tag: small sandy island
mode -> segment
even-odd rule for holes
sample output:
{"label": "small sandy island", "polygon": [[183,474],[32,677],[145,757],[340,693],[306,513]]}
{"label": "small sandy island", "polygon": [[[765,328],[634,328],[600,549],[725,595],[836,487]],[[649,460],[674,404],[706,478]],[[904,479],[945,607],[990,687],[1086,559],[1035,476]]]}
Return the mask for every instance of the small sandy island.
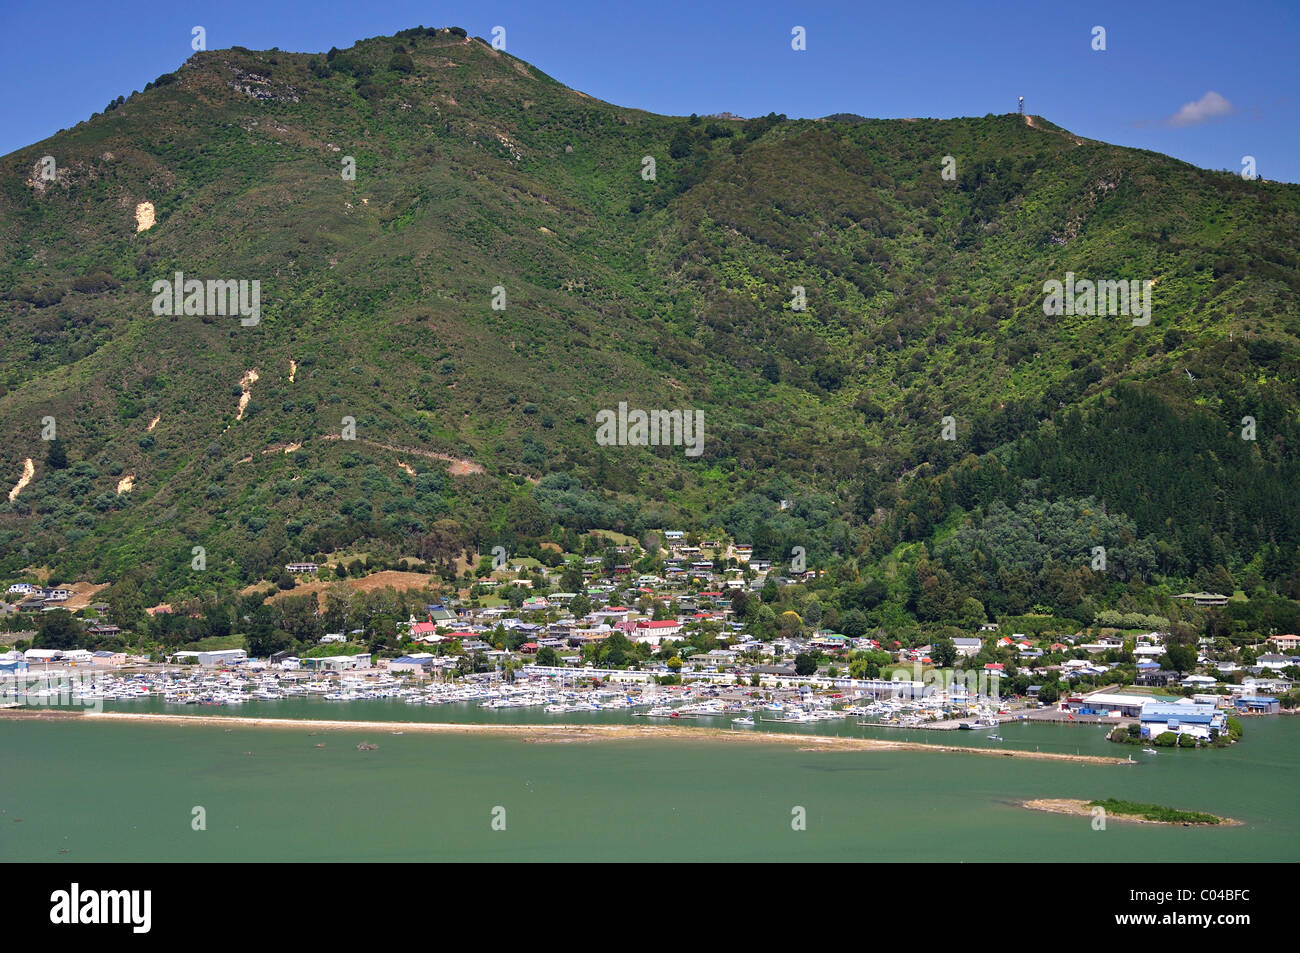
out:
{"label": "small sandy island", "polygon": [[[1089,801],[1081,799],[1033,799],[1020,802],[1020,806],[1032,810],[1051,813],[1071,815],[1092,818],[1094,809]],[[1217,824],[1153,820],[1138,816],[1107,811],[1105,816],[1107,821],[1118,821],[1132,823],[1182,827],[1211,827],[1240,826],[1243,822],[1235,819],[1215,816],[1219,818]]]}
{"label": "small sandy island", "polygon": [[328,720],[83,711],[74,713],[11,710],[0,712],[0,717],[77,718],[134,724],[218,726],[224,728],[269,728],[369,732],[516,736],[532,743],[572,743],[631,740],[717,741],[790,745],[804,751],[855,751],[957,753],[996,757],[1111,765],[1131,765],[1126,759],[1007,749],[991,749],[864,738],[821,736],[662,725],[541,725]]}

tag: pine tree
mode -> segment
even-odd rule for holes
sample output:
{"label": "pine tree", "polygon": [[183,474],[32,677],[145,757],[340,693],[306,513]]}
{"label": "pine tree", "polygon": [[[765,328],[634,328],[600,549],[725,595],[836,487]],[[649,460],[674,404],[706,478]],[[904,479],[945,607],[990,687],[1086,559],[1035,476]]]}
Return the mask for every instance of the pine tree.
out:
{"label": "pine tree", "polygon": [[50,469],[65,469],[68,465],[66,451],[62,441],[56,438],[50,441],[47,452],[46,463]]}

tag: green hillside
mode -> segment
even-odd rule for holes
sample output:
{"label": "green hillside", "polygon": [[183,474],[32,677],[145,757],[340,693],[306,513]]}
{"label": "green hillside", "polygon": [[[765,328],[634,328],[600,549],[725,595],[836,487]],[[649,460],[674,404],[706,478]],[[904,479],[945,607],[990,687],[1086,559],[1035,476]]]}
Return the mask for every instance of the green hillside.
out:
{"label": "green hillside", "polygon": [[[1147,607],[1146,587],[1230,586],[1300,598],[1300,342],[1300,187],[1205,171],[1161,155],[1084,140],[1038,116],[941,120],[730,120],[658,116],[598,101],[459,31],[419,29],[316,55],[230,49],[205,52],[89,120],[0,160],[0,473],[13,488],[31,458],[35,475],[11,501],[0,495],[0,573],[15,577],[34,566],[102,583],[139,568],[162,596],[249,584],[285,562],[356,548],[439,560],[501,541],[514,549],[566,531],[720,527],[777,561],[797,545],[861,589],[839,607],[873,613],[892,592],[896,618],[958,624],[972,598],[990,611],[1025,612],[1037,604],[1088,621],[1096,609]],[[703,411],[704,449],[598,445],[598,414],[623,402],[632,408]],[[1124,315],[1045,315],[1043,283],[1067,277],[1154,282],[1149,325]],[[186,278],[260,281],[261,321],[248,327],[235,315],[155,315],[153,282]],[[156,224],[137,232],[137,206],[149,202]],[[1094,545],[1108,548],[1106,575],[1091,571]],[[192,547],[205,547],[207,572],[190,571]],[[59,442],[41,439],[52,416]]]}

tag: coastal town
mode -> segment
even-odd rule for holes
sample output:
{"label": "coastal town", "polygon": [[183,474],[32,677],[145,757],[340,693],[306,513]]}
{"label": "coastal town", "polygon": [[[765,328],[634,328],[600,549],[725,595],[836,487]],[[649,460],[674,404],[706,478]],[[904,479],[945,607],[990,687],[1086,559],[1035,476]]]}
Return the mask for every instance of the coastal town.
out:
{"label": "coastal town", "polygon": [[849,864],[926,912],[936,880],[1015,871],[993,920],[1032,940],[1057,935],[1233,943],[1285,935],[1295,911],[1274,871],[1300,839],[1300,196],[1299,1],[1265,0],[1237,16],[1209,3],[1103,4],[533,4],[139,3],[65,5],[7,23],[11,86],[0,154],[0,860],[19,873],[2,909],[21,936],[183,944],[214,918],[268,939],[338,936],[343,918],[378,936],[417,865],[554,864],[689,870],[692,864]]}
{"label": "coastal town", "polygon": [[[171,634],[204,618],[201,607],[179,603],[147,606],[133,632],[102,594],[113,588],[14,581],[0,610],[8,632],[0,663],[0,702],[10,707],[115,703],[155,698],[165,705],[230,706],[302,698],[331,702],[399,701],[409,705],[466,705],[490,710],[531,709],[552,716],[611,711],[749,730],[830,722],[875,727],[976,730],[997,741],[1000,723],[1023,719],[1116,726],[1111,740],[1163,746],[1234,743],[1241,735],[1239,717],[1293,711],[1300,668],[1300,637],[1282,633],[1245,647],[1204,636],[1192,645],[1173,644],[1152,617],[1103,614],[1093,626],[1067,626],[1050,614],[983,622],[967,631],[892,633],[864,627],[860,613],[822,609],[817,595],[828,570],[774,565],[743,544],[667,529],[643,545],[595,537],[597,553],[543,551],[541,558],[485,554],[453,591],[418,573],[308,560],[286,564],[278,585],[244,595],[241,632],[184,643]],[[1188,591],[1173,598],[1195,609],[1219,611],[1230,596]]]}

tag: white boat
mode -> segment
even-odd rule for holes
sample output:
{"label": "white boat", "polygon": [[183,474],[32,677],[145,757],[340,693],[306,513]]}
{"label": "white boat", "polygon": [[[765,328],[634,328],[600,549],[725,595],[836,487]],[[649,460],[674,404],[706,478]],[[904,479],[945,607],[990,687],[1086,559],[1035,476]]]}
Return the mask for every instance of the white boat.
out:
{"label": "white boat", "polygon": [[732,724],[742,726],[751,727],[755,725],[755,721],[753,717],[747,716],[743,716],[741,717],[732,719]]}
{"label": "white boat", "polygon": [[1142,751],[1149,754],[1153,755],[1157,755],[1159,753],[1155,749],[1149,748],[1143,748]]}

